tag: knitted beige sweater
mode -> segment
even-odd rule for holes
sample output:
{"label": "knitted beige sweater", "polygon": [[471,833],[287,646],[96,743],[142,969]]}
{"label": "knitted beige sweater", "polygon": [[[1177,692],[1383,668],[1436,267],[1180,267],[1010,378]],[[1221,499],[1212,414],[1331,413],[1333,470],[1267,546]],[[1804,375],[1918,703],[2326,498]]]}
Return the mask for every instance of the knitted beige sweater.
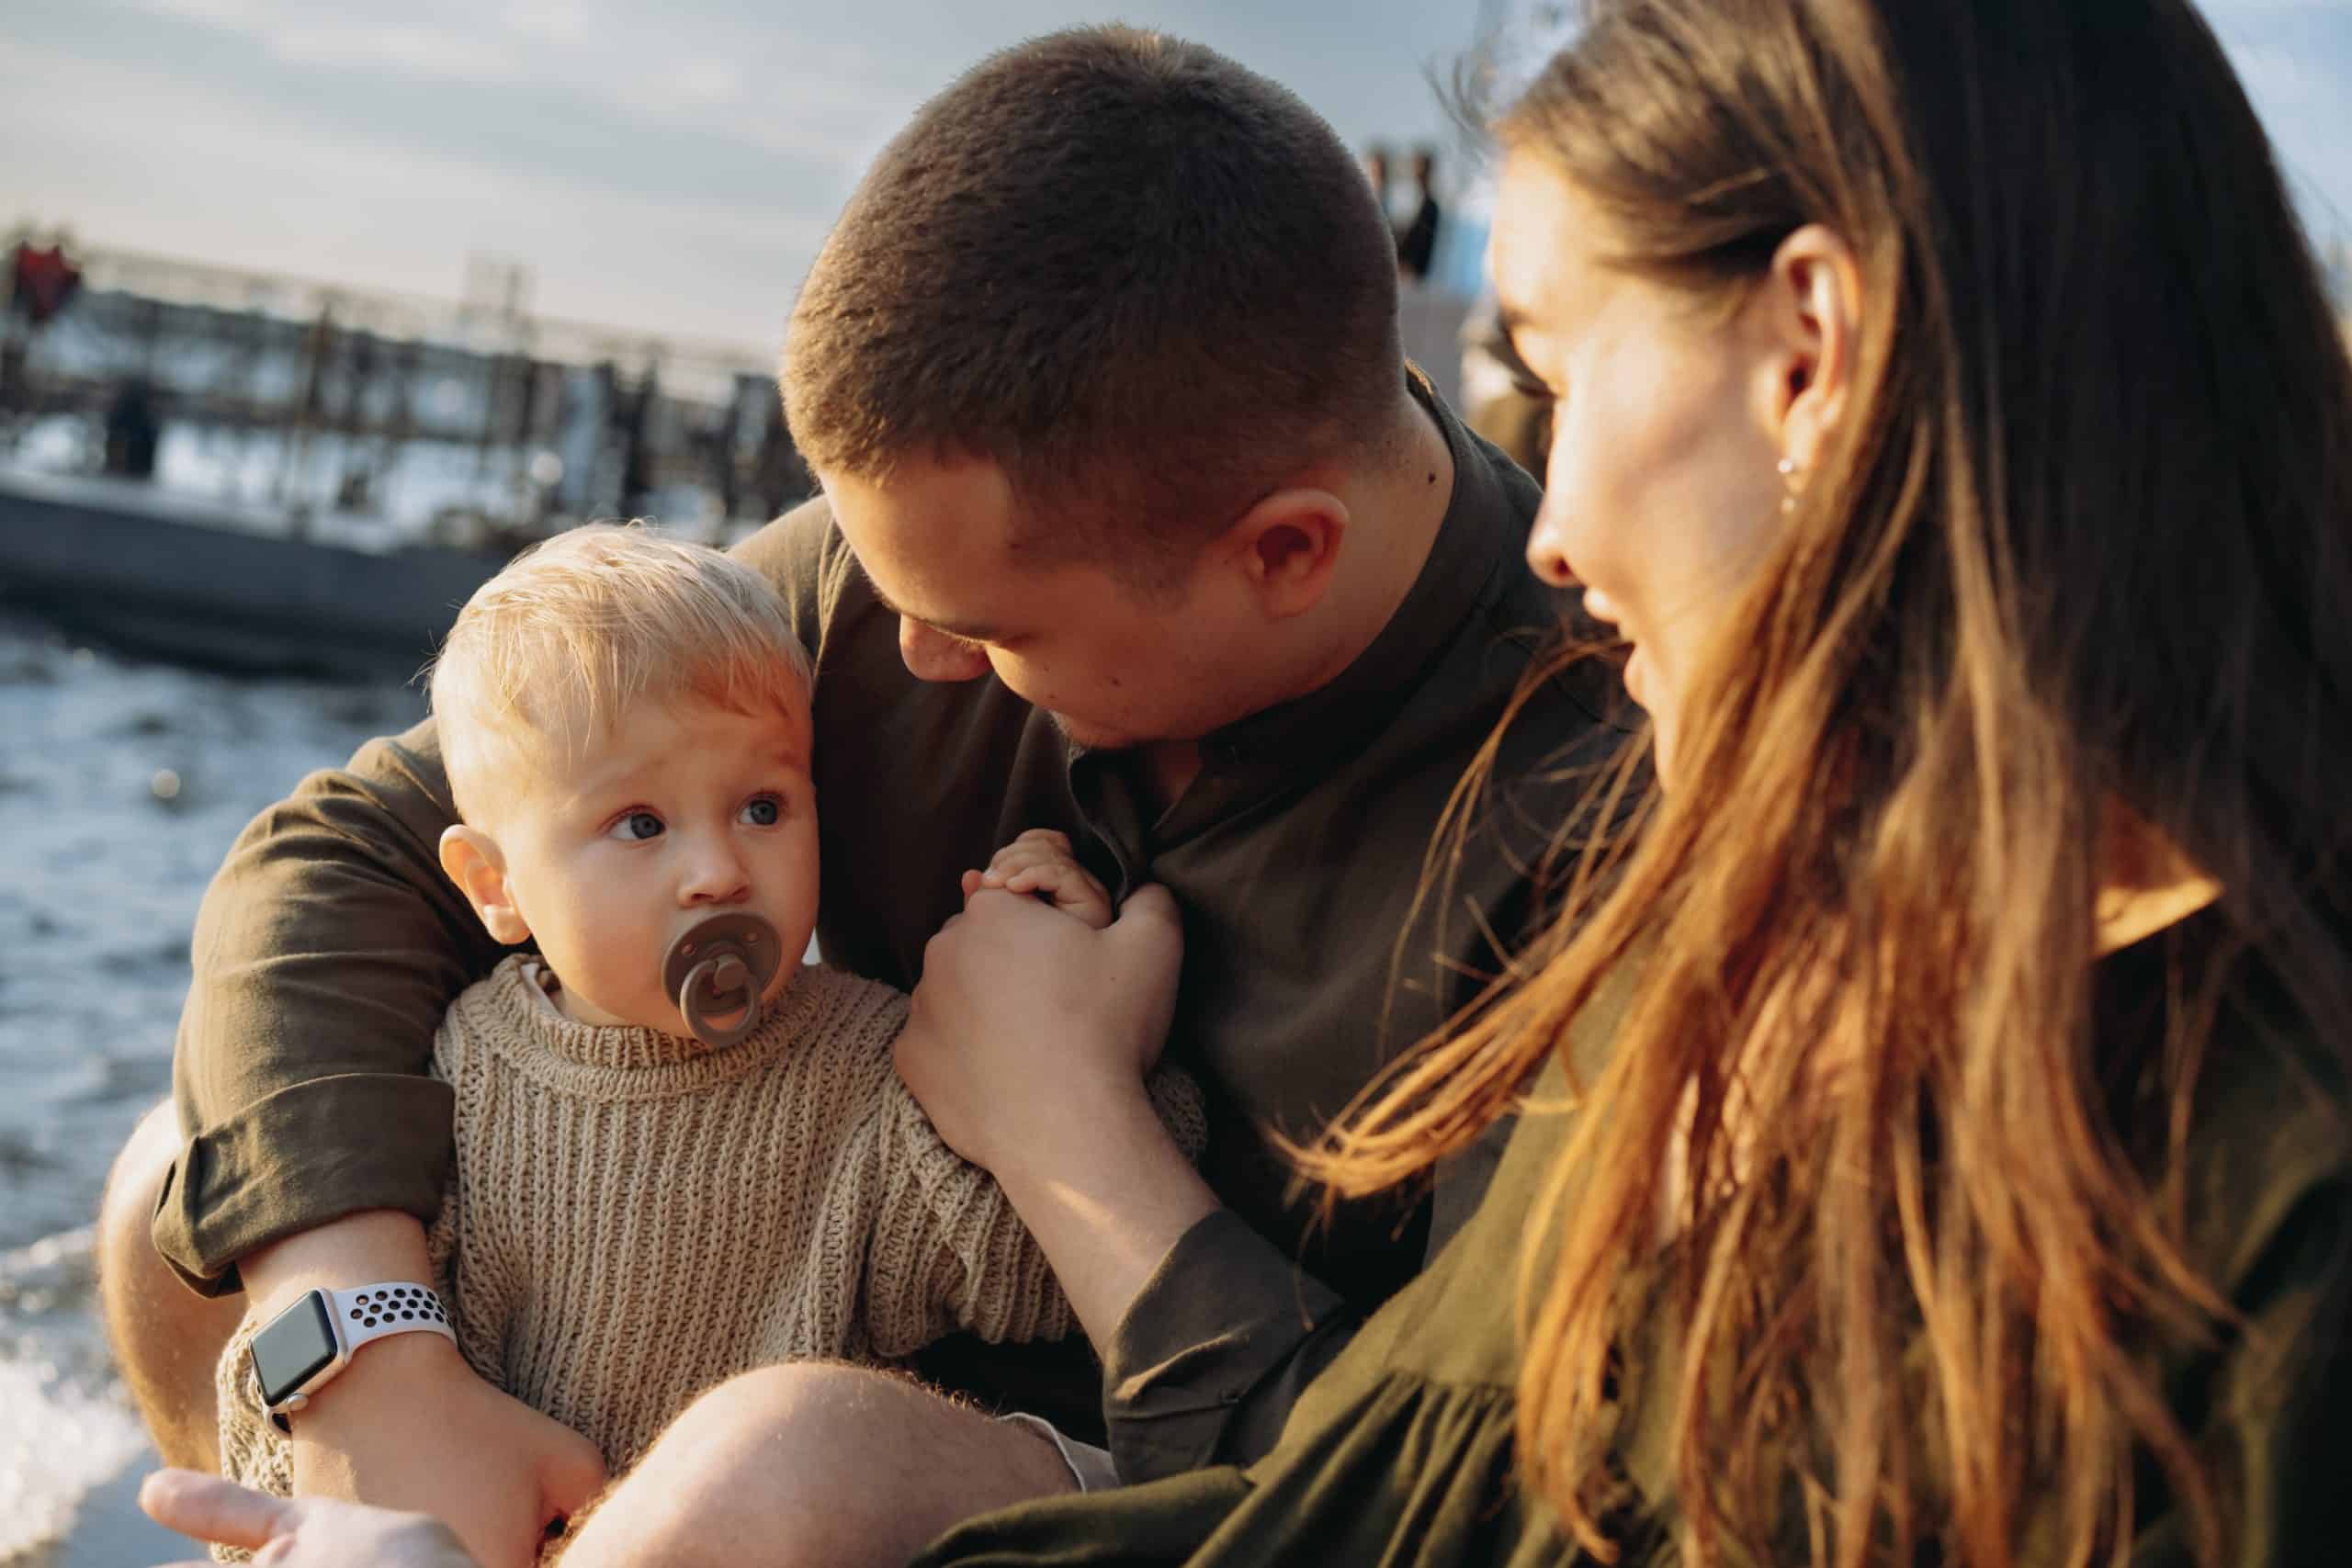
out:
{"label": "knitted beige sweater", "polygon": [[[456,1089],[457,1172],[430,1240],[432,1260],[465,1357],[485,1379],[594,1441],[617,1474],[700,1393],[737,1373],[796,1357],[892,1361],[957,1328],[997,1341],[1061,1337],[1074,1321],[1044,1257],[991,1178],[948,1150],[893,1070],[890,1047],[907,1015],[904,995],[830,967],[806,967],[752,1038],[721,1051],[646,1029],[585,1026],[564,1019],[542,987],[537,962],[518,954],[458,998],[435,1038],[435,1072]],[[291,1445],[266,1419],[249,1368],[250,1319],[232,1338],[217,1371],[223,1472],[281,1495],[291,1494]],[[1162,1072],[1152,1089],[1178,1141],[1196,1155],[1205,1137],[1197,1087]]]}

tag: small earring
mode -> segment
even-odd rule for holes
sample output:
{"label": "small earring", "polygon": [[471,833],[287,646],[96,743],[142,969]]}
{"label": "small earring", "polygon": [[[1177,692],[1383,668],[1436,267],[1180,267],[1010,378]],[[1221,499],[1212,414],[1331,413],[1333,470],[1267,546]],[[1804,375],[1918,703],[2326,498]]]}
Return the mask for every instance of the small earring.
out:
{"label": "small earring", "polygon": [[1784,483],[1784,494],[1781,503],[1781,510],[1784,513],[1793,513],[1796,508],[1796,500],[1794,478],[1798,470],[1793,459],[1784,456],[1778,461],[1777,469]]}

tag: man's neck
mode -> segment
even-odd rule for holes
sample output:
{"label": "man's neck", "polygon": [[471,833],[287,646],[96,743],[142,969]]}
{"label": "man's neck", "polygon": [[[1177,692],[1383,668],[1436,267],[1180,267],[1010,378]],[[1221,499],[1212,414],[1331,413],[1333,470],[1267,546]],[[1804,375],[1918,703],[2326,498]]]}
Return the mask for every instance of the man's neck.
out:
{"label": "man's neck", "polygon": [[1352,514],[1351,533],[1326,605],[1325,630],[1317,660],[1306,666],[1289,698],[1295,700],[1322,688],[1353,664],[1390,624],[1419,579],[1451,508],[1456,468],[1448,442],[1433,413],[1409,393],[1400,392],[1402,437],[1385,464],[1346,483],[1341,493]]}
{"label": "man's neck", "polygon": [[1200,743],[1191,740],[1152,742],[1139,749],[1144,778],[1155,812],[1165,813],[1182,796],[1202,769]]}
{"label": "man's neck", "polygon": [[[1392,621],[1418,581],[1450,510],[1455,479],[1453,457],[1444,434],[1430,410],[1407,392],[1399,416],[1404,434],[1396,452],[1379,468],[1338,485],[1351,510],[1352,525],[1340,569],[1321,611],[1323,630],[1311,655],[1300,663],[1298,675],[1267,706],[1309,695],[1339,677],[1365,652]],[[1161,812],[1179,800],[1201,770],[1200,747],[1193,739],[1151,742],[1138,748],[1143,773]]]}

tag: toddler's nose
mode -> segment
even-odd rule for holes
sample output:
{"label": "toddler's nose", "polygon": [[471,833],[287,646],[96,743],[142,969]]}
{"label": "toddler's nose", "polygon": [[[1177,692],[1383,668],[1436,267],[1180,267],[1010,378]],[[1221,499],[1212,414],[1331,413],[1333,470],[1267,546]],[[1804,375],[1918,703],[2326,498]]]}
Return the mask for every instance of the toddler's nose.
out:
{"label": "toddler's nose", "polygon": [[715,845],[696,856],[679,889],[680,903],[684,906],[739,903],[749,897],[749,874],[739,857]]}

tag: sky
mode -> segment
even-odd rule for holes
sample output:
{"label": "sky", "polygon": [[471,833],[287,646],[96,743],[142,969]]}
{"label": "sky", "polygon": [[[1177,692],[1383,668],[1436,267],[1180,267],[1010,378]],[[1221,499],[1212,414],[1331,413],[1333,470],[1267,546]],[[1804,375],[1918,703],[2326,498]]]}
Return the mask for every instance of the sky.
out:
{"label": "sky", "polygon": [[[1118,0],[1106,11],[1071,0],[0,0],[0,222],[65,223],[83,243],[455,299],[474,254],[528,266],[537,310],[768,350],[778,342],[793,292],[864,166],[921,102],[988,51],[1069,24],[1118,18],[1193,37],[1288,84],[1351,142],[1450,141],[1431,85],[1476,39],[1481,13],[1541,0]],[[2315,231],[2352,240],[2352,0],[2211,0],[2207,6],[2271,131]]]}

